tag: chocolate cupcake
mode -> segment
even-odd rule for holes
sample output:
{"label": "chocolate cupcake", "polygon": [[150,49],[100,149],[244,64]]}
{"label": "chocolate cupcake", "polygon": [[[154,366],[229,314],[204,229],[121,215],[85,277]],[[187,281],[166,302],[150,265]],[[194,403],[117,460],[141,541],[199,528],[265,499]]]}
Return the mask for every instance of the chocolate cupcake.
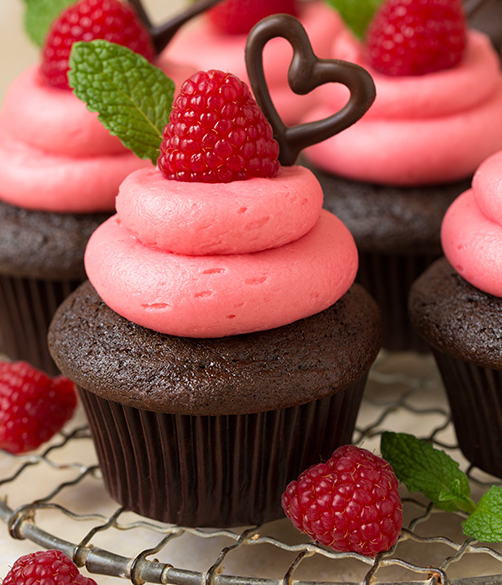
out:
{"label": "chocolate cupcake", "polygon": [[[49,347],[61,371],[77,383],[88,417],[106,486],[113,497],[128,509],[155,519],[184,525],[227,526],[267,522],[282,517],[281,496],[288,482],[307,466],[330,454],[337,446],[350,441],[367,373],[381,345],[381,313],[368,293],[353,282],[357,267],[357,250],[348,229],[333,215],[322,209],[322,190],[311,172],[301,166],[281,166],[271,128],[244,83],[231,74],[215,70],[197,73],[182,86],[166,126],[157,169],[134,172],[122,183],[116,203],[118,213],[100,226],[90,238],[84,259],[90,282],[82,285],[59,307],[49,330]],[[264,43],[278,34],[286,35],[297,53],[313,57],[303,28],[295,18],[279,15],[261,21],[251,33],[248,58],[259,61]],[[206,156],[194,151],[194,142],[187,145],[190,154],[184,162],[178,132],[185,132],[188,118],[198,126],[224,130]],[[334,61],[330,76],[355,78],[355,110],[365,111],[374,95],[371,78],[358,67]],[[228,143],[228,116],[239,121],[249,137],[223,159],[217,175],[207,162]],[[299,144],[281,145],[281,152],[292,153]],[[328,122],[340,128],[339,115]],[[264,82],[259,65],[252,70]],[[258,137],[260,149],[249,149]]]}
{"label": "chocolate cupcake", "polygon": [[[436,25],[437,36],[421,37],[420,26],[400,43],[399,37],[387,39],[396,51],[385,54],[383,43],[386,17],[399,28],[399,16],[391,12],[390,3],[383,2],[370,24],[362,41],[347,31],[340,34],[333,45],[332,56],[354,62],[366,68],[373,77],[377,90],[375,102],[361,121],[346,132],[306,150],[307,163],[320,181],[325,193],[325,207],[342,219],[353,233],[360,252],[360,269],[357,280],[368,288],[382,308],[384,316],[384,347],[390,350],[423,350],[427,347],[413,332],[407,314],[407,299],[410,285],[430,263],[442,255],[439,232],[444,213],[453,200],[469,187],[473,172],[486,157],[502,148],[502,135],[496,130],[502,123],[502,79],[499,58],[486,35],[466,27],[461,10],[461,2],[457,0],[439,8],[436,19],[429,13],[424,31],[431,31]],[[310,113],[313,118],[322,117],[333,104],[344,102],[343,90],[334,85],[321,88],[323,94],[318,108]],[[420,57],[430,56],[429,50],[414,49],[423,43],[440,47],[432,60],[421,62]]]}
{"label": "chocolate cupcake", "polygon": [[[46,340],[48,327],[55,310],[66,296],[86,279],[83,258],[87,239],[97,226],[112,214],[119,184],[132,171],[152,165],[149,161],[141,160],[121,144],[120,140],[101,125],[95,113],[90,112],[69,88],[66,74],[68,57],[58,53],[56,59],[51,48],[60,42],[60,30],[68,20],[84,17],[94,27],[88,13],[80,14],[77,2],[61,13],[48,31],[40,64],[28,68],[9,86],[0,115],[0,352],[15,360],[25,360],[50,374],[57,374],[57,369],[48,350]],[[154,58],[155,50],[161,51],[174,33],[183,23],[218,0],[204,0],[173,20],[149,31],[140,22],[131,6],[112,1],[106,5],[116,22],[128,23],[122,36],[118,38],[115,31],[99,30],[97,35],[130,45],[150,59]],[[175,66],[164,60],[163,65],[167,72],[185,77],[194,70]],[[135,4],[145,17],[140,0],[136,0]],[[94,30],[84,32],[87,36],[96,34]],[[64,39],[69,53],[69,38]]]}
{"label": "chocolate cupcake", "polygon": [[0,201],[0,350],[15,360],[24,360],[51,374],[58,371],[50,355],[46,340],[48,328],[56,309],[67,295],[86,279],[83,258],[88,238],[98,225],[111,215],[106,213],[86,214],[73,214],[42,212],[20,208]]}
{"label": "chocolate cupcake", "polygon": [[473,465],[502,478],[502,464],[499,451],[502,423],[502,234],[500,219],[502,215],[502,202],[499,185],[502,178],[502,153],[497,153],[483,163],[474,176],[472,189],[464,193],[454,202],[445,215],[442,230],[442,241],[446,257],[435,262],[412,286],[409,302],[411,320],[418,333],[430,344],[438,365],[449,400],[452,417],[461,451]]}
{"label": "chocolate cupcake", "polygon": [[84,284],[63,303],[51,326],[49,340],[51,350],[61,370],[79,386],[80,395],[91,428],[105,484],[112,497],[127,509],[157,520],[189,526],[233,526],[267,522],[283,516],[280,500],[286,485],[306,467],[330,456],[335,447],[350,442],[368,371],[380,347],[381,323],[377,306],[363,288],[355,284],[335,305],[316,315],[273,330],[221,338],[195,339],[161,334],[136,325],[114,312],[101,300],[89,282]]}

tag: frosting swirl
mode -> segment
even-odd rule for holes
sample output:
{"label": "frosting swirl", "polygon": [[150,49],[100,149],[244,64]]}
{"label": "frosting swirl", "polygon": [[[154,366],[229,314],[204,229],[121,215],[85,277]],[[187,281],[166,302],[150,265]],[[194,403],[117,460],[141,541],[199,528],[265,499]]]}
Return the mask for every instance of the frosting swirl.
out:
{"label": "frosting swirl", "polygon": [[[498,58],[487,37],[472,29],[468,34],[468,43],[464,59],[457,67],[421,76],[395,77],[382,75],[372,69],[365,60],[362,46],[347,32],[341,33],[333,45],[332,56],[354,62],[366,68],[373,77],[378,92],[374,104],[358,123],[342,133],[307,150],[307,156],[313,163],[327,171],[356,180],[403,186],[450,182],[470,176],[486,157],[502,148],[502,136],[498,130],[502,121],[502,78]],[[343,87],[333,84],[323,87],[319,106],[310,113],[308,119],[321,119],[338,104],[346,103],[347,97]]]}
{"label": "frosting swirl", "polygon": [[[42,81],[39,74],[39,66],[32,66],[22,73],[9,87],[0,114],[0,199],[10,204],[34,210],[67,213],[113,212],[119,185],[128,174],[140,168],[153,168],[150,162],[139,159],[130,151],[98,121],[98,115],[92,112],[70,91],[51,87]],[[177,83],[194,73],[192,68],[164,60],[162,69]]]}
{"label": "frosting swirl", "polygon": [[21,207],[43,211],[88,213],[114,210],[115,197],[120,183],[127,174],[152,163],[139,159],[122,145],[117,137],[111,136],[98,120],[72,92],[50,87],[40,80],[38,66],[32,66],[18,77],[9,87],[0,116],[0,198],[8,203]]}
{"label": "frosting swirl", "polygon": [[[221,34],[212,28],[206,18],[202,17],[193,26],[184,28],[176,35],[160,57],[160,62],[167,58],[171,58],[194,65],[197,69],[206,70],[215,68],[231,72],[244,81],[249,84],[244,55],[247,35],[229,35]],[[292,59],[292,49],[284,39],[276,38],[268,43],[264,53],[265,70],[268,84],[275,104],[285,122],[291,124],[296,123],[315,102],[319,89],[305,96],[296,96],[290,88],[287,77],[287,65]],[[332,40],[342,29],[342,22],[336,11],[326,6],[324,2],[301,2],[299,18],[312,42],[314,52],[321,57],[327,57]]]}
{"label": "frosting swirl", "polygon": [[[321,209],[322,197],[318,182],[310,171],[300,166],[281,169],[277,177],[270,179],[252,179],[217,185],[181,183],[160,178],[160,171],[139,171],[125,181],[118,197],[117,214],[101,225],[91,237],[86,250],[85,263],[89,279],[107,305],[130,321],[162,333],[190,337],[219,337],[275,328],[320,312],[335,303],[353,283],[357,269],[357,251],[352,237],[345,226],[332,214]],[[139,189],[145,194],[145,201],[135,202]],[[209,225],[214,218],[216,225],[214,229]]]}
{"label": "frosting swirl", "polygon": [[473,178],[472,188],[458,197],[449,208],[443,220],[441,235],[443,250],[451,265],[463,278],[479,289],[495,296],[502,297],[502,152],[498,152],[490,157],[480,165]]}

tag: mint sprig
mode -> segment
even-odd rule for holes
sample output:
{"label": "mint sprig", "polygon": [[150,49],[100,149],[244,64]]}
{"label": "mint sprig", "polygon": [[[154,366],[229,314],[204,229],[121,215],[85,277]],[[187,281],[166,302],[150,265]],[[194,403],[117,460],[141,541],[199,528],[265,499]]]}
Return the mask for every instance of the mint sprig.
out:
{"label": "mint sprig", "polygon": [[502,542],[502,487],[494,486],[482,496],[477,505],[471,499],[468,477],[459,469],[459,465],[445,452],[435,448],[432,444],[405,433],[397,433],[386,431],[381,436],[381,455],[392,467],[398,479],[403,482],[411,492],[420,491],[439,508],[446,511],[460,510],[468,514],[468,518],[461,524],[465,535],[481,542]]}
{"label": "mint sprig", "polygon": [[174,96],[174,82],[159,69],[150,63],[146,59],[125,47],[102,40],[95,40],[89,43],[79,41],[73,45],[70,60],[69,83],[77,97],[86,103],[89,110],[96,112],[101,123],[114,135],[118,136],[122,143],[139,157],[151,160],[154,165],[157,161],[164,128],[168,122]]}
{"label": "mint sprig", "polygon": [[378,7],[382,4],[383,0],[325,0],[329,5],[338,11],[348,28],[360,39],[364,37],[366,30]]}
{"label": "mint sprig", "polygon": [[470,497],[470,489],[467,476],[459,468],[459,464],[443,451],[436,449],[429,443],[422,441],[411,435],[402,433],[383,432],[381,439],[381,447],[382,457],[390,463],[399,480],[403,482],[411,492],[420,491],[439,508],[446,511],[451,511],[459,509],[469,513],[475,510],[476,506]]}
{"label": "mint sprig", "polygon": [[25,4],[24,23],[25,29],[31,41],[40,47],[43,45],[49,28],[52,23],[66,7],[75,2],[75,0],[24,0]]}
{"label": "mint sprig", "polygon": [[502,533],[502,487],[496,486],[492,486],[481,498],[476,509],[463,524],[463,530],[465,534],[482,542],[500,542]]}

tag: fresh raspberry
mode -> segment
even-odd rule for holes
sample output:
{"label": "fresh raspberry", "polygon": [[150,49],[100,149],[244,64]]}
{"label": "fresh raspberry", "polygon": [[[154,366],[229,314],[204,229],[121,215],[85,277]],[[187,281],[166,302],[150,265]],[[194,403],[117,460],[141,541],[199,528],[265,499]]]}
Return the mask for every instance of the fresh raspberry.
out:
{"label": "fresh raspberry", "polygon": [[48,585],[97,585],[93,579],[81,575],[77,566],[71,559],[59,550],[47,550],[28,554],[17,559],[3,581],[3,585],[35,585],[39,584]]}
{"label": "fresh raspberry", "polygon": [[226,34],[248,34],[254,25],[265,17],[278,13],[285,13],[297,16],[297,11],[296,0],[225,0],[210,9],[207,14],[212,26],[219,32]]}
{"label": "fresh raspberry", "polygon": [[369,63],[380,72],[392,76],[421,75],[450,68],[459,63],[463,56],[466,43],[466,21],[461,0],[386,0],[377,11],[367,30],[366,38]]}
{"label": "fresh raspberry", "polygon": [[368,556],[374,556],[380,552],[387,550],[397,542],[402,524],[402,508],[398,488],[398,481],[389,463],[365,449],[350,445],[346,445],[338,448],[327,462],[317,464],[302,472],[297,481],[292,481],[287,487],[282,497],[282,504],[286,514],[297,528],[322,544],[343,552],[356,552]]}
{"label": "fresh raspberry", "polygon": [[272,135],[272,128],[253,98],[247,85],[232,74],[216,70],[198,72],[184,82],[173,104],[169,122],[164,130],[158,163],[159,168],[167,178],[187,182],[224,183],[256,177],[274,177],[279,169],[278,155],[279,147]]}
{"label": "fresh raspberry", "polygon": [[127,47],[151,61],[154,56],[154,50],[150,34],[142,24],[133,8],[117,0],[82,0],[66,8],[52,24],[47,35],[43,49],[41,69],[42,78],[51,86],[69,89],[67,74],[69,68],[68,63],[73,42],[82,41],[88,42],[97,39],[102,39]]}
{"label": "fresh raspberry", "polygon": [[62,375],[52,378],[25,362],[10,362],[0,361],[0,448],[13,453],[23,453],[34,449],[51,438],[72,416],[77,403],[74,383]]}

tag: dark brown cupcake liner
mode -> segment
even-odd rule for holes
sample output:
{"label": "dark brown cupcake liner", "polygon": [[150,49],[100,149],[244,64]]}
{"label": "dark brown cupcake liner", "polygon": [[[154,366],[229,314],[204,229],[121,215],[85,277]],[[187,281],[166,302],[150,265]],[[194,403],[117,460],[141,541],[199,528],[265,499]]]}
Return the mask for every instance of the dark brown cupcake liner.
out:
{"label": "dark brown cupcake liner", "polygon": [[281,496],[288,483],[308,467],[329,458],[337,446],[350,443],[366,380],[365,376],[342,392],[299,406],[252,414],[211,416],[176,415],[141,410],[104,399],[84,389],[79,389],[94,441],[105,484],[112,498],[129,510],[159,521],[186,526],[224,527],[265,523],[282,517]]}
{"label": "dark brown cupcake liner", "polygon": [[50,280],[0,275],[0,352],[13,360],[23,360],[51,375],[59,374],[59,370],[52,359],[47,344],[47,333],[52,318],[56,310],[61,303],[81,282],[80,280]]}
{"label": "dark brown cupcake liner", "polygon": [[421,353],[429,353],[430,347],[413,329],[408,313],[408,297],[412,283],[440,256],[429,254],[399,254],[371,253],[360,250],[359,257],[359,268],[356,280],[368,290],[382,310],[383,320],[383,348],[392,351],[415,351]]}
{"label": "dark brown cupcake liner", "polygon": [[502,459],[500,447],[502,440],[502,372],[476,365],[433,349],[433,353],[437,363],[449,401],[451,415],[460,449],[467,460],[480,469],[498,477],[502,478]]}

